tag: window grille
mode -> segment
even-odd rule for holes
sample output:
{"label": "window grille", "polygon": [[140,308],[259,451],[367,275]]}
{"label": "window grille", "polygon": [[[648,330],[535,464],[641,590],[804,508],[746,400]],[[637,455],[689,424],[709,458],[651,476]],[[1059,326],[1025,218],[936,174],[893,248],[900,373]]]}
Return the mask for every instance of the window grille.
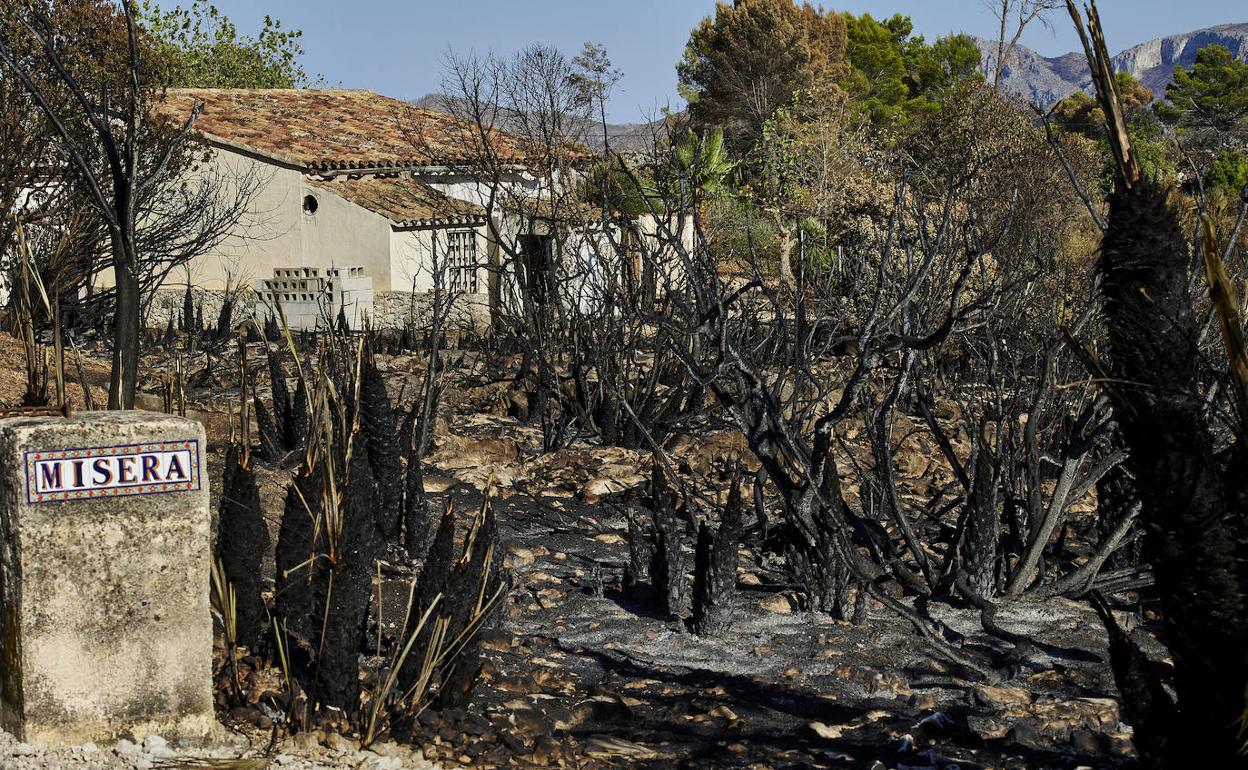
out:
{"label": "window grille", "polygon": [[449,289],[454,292],[477,293],[478,287],[475,231],[455,231],[447,233],[447,250],[446,261],[449,280]]}

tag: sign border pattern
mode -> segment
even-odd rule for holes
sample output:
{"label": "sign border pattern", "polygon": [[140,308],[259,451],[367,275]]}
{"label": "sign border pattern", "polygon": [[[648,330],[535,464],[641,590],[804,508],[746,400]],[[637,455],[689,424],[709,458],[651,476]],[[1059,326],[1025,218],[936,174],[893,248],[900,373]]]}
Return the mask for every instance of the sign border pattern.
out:
{"label": "sign border pattern", "polygon": [[[110,497],[169,493],[187,491],[196,491],[202,489],[201,472],[201,456],[198,439],[181,440],[92,447],[80,447],[46,450],[29,450],[25,451],[26,495],[28,504],[77,500],[88,500]],[[171,451],[189,450],[191,454],[191,479],[183,482],[152,484],[136,484],[79,491],[49,492],[35,492],[35,470],[37,462],[42,459],[91,459],[157,451]]]}

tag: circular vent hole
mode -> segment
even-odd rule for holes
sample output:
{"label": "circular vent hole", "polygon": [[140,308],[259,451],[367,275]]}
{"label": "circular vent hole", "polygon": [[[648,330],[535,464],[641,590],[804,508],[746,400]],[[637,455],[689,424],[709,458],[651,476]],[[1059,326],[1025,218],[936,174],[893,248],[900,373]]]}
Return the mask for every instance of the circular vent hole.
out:
{"label": "circular vent hole", "polygon": [[317,211],[319,203],[314,195],[309,194],[304,196],[302,206],[303,212],[308,215],[314,215]]}

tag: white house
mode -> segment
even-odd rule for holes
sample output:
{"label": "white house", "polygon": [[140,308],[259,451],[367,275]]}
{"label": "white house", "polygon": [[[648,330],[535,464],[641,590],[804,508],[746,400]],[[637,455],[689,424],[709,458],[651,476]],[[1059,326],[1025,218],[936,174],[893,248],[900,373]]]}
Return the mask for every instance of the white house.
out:
{"label": "white house", "polygon": [[[157,108],[177,120],[185,119],[197,102],[203,106],[193,128],[209,149],[210,174],[219,179],[249,179],[257,189],[246,218],[216,251],[193,259],[186,272],[173,272],[153,301],[148,325],[160,326],[180,309],[187,282],[203,297],[206,316],[215,315],[214,302],[227,287],[255,287],[263,314],[273,302],[282,302],[292,324],[311,326],[342,310],[355,324],[365,311],[379,328],[423,322],[432,291],[439,286],[454,294],[458,316],[451,323],[485,328],[498,307],[517,307],[517,261],[529,281],[550,264],[550,239],[541,235],[547,202],[564,196],[570,189],[546,190],[525,165],[530,156],[525,138],[500,131],[486,132],[495,177],[486,182],[475,177],[471,156],[482,151],[477,128],[449,115],[362,90],[266,89],[173,89],[164,95]],[[636,255],[617,254],[589,217],[582,217],[563,257],[582,266],[564,271],[565,301],[591,306],[602,277]],[[657,249],[655,222],[639,221],[633,248]],[[573,158],[589,156],[581,145],[568,145]],[[692,228],[676,228],[687,241]]]}
{"label": "white house", "polygon": [[[158,326],[179,302],[187,281],[206,297],[232,286],[264,287],[301,269],[347,270],[371,280],[372,316],[377,325],[403,325],[404,315],[418,312],[415,299],[441,285],[457,294],[457,303],[478,327],[488,322],[489,306],[497,301],[498,249],[488,238],[487,211],[474,200],[480,193],[459,162],[472,139],[469,126],[450,116],[363,90],[265,89],[173,89],[166,94],[157,108],[175,118],[187,115],[198,100],[204,107],[193,128],[210,149],[212,172],[223,179],[260,178],[249,216],[220,248],[191,262],[188,273],[171,273],[148,321]],[[536,181],[522,170],[523,142],[519,137],[495,131],[491,141],[494,151],[517,162],[506,183],[515,191],[536,190]]]}

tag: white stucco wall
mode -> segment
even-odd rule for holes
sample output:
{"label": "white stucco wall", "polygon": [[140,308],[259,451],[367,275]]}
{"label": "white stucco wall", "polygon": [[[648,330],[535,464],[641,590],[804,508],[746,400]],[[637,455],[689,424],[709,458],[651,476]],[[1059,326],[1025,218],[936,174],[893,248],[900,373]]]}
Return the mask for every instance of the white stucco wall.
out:
{"label": "white stucco wall", "polygon": [[[237,225],[233,235],[208,254],[197,257],[188,265],[193,286],[212,291],[224,289],[227,279],[234,285],[250,286],[256,278],[272,277],[275,268],[312,266],[324,268],[362,266],[373,281],[375,291],[391,290],[391,224],[387,219],[343,199],[328,190],[309,184],[301,171],[226,150],[213,150],[206,173],[224,180],[254,180],[257,188],[247,213]],[[169,275],[165,286],[185,286],[187,271],[179,268]],[[318,200],[315,215],[303,213],[304,196],[312,195]],[[100,283],[111,284],[111,275],[103,275]]]}
{"label": "white stucco wall", "polygon": [[[475,237],[478,293],[483,294],[487,293],[489,278],[489,259],[486,226],[475,227],[456,227],[433,229],[392,229],[390,236],[390,259],[391,291],[431,292],[435,286],[434,266],[446,263],[447,233],[472,230]],[[438,251],[438,260],[434,259],[435,234]]]}
{"label": "white stucco wall", "polygon": [[[472,202],[483,207],[488,205],[493,184],[478,180],[466,174],[442,173],[415,173],[413,178],[454,199]],[[540,181],[531,175],[516,172],[507,175],[499,182],[495,195],[494,206],[503,209],[511,198],[536,196],[540,189]]]}

